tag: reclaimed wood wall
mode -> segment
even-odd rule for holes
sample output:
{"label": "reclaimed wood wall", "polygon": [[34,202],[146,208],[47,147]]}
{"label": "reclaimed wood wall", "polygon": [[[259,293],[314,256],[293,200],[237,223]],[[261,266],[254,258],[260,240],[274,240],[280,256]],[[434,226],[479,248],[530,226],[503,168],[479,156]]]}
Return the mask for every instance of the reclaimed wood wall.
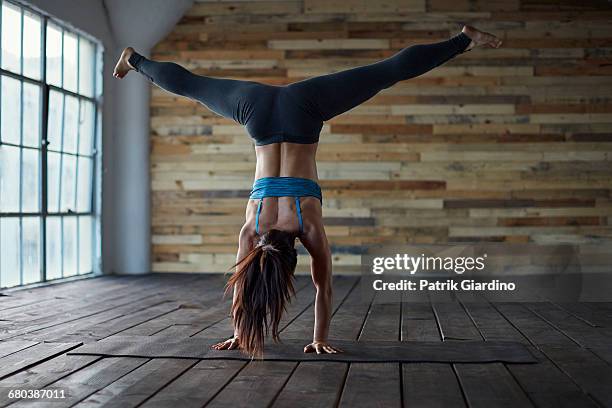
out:
{"label": "reclaimed wood wall", "polygon": [[[458,32],[464,22],[499,35],[505,43],[501,49],[475,49],[420,77],[398,83],[361,106],[324,124],[318,157],[327,232],[333,247],[335,273],[354,271],[359,264],[361,248],[378,243],[435,243],[476,241],[562,243],[611,245],[612,202],[612,4],[606,1],[498,0],[347,0],[225,1],[197,1],[167,38],[154,47],[154,59],[177,62],[199,74],[260,81],[278,85],[379,60],[413,44],[443,40]],[[155,272],[223,272],[234,262],[237,240],[254,171],[254,149],[245,129],[197,104],[153,87],[151,101],[152,247]],[[589,257],[594,269],[608,267],[601,255]],[[308,257],[300,256],[300,272],[307,269]]]}

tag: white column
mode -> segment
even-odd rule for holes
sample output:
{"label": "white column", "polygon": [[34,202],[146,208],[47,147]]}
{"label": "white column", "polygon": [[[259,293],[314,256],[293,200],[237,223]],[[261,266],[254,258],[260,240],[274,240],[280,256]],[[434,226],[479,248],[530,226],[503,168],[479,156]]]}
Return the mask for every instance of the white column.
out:
{"label": "white column", "polygon": [[[118,274],[143,274],[151,271],[151,216],[150,203],[149,148],[150,144],[149,113],[150,85],[144,77],[131,71],[126,77],[120,80],[112,77],[104,79],[108,81],[116,81],[113,101],[114,137],[112,163],[113,181],[113,232],[114,264],[112,270]],[[118,49],[114,51],[117,59],[124,47],[131,46],[144,56],[148,56],[152,47],[169,33],[184,13],[192,4],[193,0],[105,0],[111,27]]]}
{"label": "white column", "polygon": [[150,211],[149,143],[149,84],[133,72],[122,80],[120,85],[116,86],[114,111],[115,127],[113,162],[108,164],[113,168],[114,182],[114,248],[114,272],[128,274],[149,273],[151,263],[150,252],[151,230]]}

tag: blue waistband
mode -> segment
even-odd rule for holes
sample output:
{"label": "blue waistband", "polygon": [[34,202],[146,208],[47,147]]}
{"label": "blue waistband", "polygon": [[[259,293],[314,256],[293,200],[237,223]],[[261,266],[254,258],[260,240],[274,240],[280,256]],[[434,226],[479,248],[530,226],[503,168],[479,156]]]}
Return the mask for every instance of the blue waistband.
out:
{"label": "blue waistband", "polygon": [[303,232],[303,221],[301,212],[300,197],[312,196],[318,198],[322,203],[322,195],[320,186],[314,181],[309,179],[290,177],[267,177],[258,179],[254,182],[250,197],[252,199],[260,199],[257,210],[255,221],[255,231],[259,235],[259,218],[262,210],[263,198],[268,197],[294,197],[296,204],[296,212],[298,220],[300,233]]}
{"label": "blue waistband", "polygon": [[287,177],[265,177],[256,180],[253,185],[250,197],[252,199],[259,199],[267,197],[305,197],[309,196],[318,198],[322,203],[322,195],[320,186],[313,180],[303,178]]}

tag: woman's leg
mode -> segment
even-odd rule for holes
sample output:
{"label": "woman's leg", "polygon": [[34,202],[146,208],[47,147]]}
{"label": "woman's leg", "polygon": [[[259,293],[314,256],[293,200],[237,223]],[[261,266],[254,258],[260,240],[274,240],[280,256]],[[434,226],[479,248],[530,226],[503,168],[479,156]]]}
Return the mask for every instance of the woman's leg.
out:
{"label": "woman's leg", "polygon": [[367,65],[315,77],[287,85],[288,90],[298,99],[308,105],[310,111],[316,112],[318,120],[326,121],[359,105],[371,98],[383,89],[387,88],[400,81],[409,79],[427,72],[465,51],[472,40],[469,36],[462,32],[447,40],[435,43],[413,45],[401,50],[389,58]]}
{"label": "woman's leg", "polygon": [[244,96],[251,87],[261,85],[251,81],[245,81],[196,75],[176,63],[152,61],[133,51],[128,60],[129,64],[138,72],[166,91],[193,99],[201,103],[214,112],[224,117],[232,119],[241,124],[245,123],[252,109],[250,100]]}

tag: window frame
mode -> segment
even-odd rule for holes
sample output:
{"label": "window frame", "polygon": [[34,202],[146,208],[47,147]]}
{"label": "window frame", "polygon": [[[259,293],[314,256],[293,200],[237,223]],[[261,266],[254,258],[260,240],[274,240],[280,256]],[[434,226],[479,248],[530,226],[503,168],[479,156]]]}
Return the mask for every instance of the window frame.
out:
{"label": "window frame", "polygon": [[[2,67],[2,56],[0,52],[0,75],[19,80],[21,97],[19,119],[20,139],[19,143],[5,142],[0,138],[0,146],[5,145],[19,148],[20,162],[19,198],[20,206],[18,212],[0,212],[0,218],[19,218],[19,244],[20,257],[19,284],[11,287],[17,287],[91,275],[99,272],[100,219],[99,189],[101,185],[101,173],[99,169],[101,157],[102,85],[101,77],[103,46],[99,40],[43,12],[17,0],[0,0],[0,28],[2,19],[2,4],[7,3],[20,9],[21,26],[20,41],[20,74],[10,71]],[[80,125],[77,128],[75,152],[63,152],[63,145],[58,149],[49,149],[60,154],[59,175],[61,187],[62,170],[61,163],[64,155],[75,156],[74,182],[76,187],[79,182],[79,157],[91,159],[89,194],[89,211],[76,211],[78,199],[78,189],[74,189],[75,210],[63,211],[60,204],[57,212],[48,212],[48,152],[49,98],[52,90],[62,95],[62,104],[65,108],[67,95],[76,98],[79,103],[79,116],[81,111],[81,101],[90,102],[93,106],[91,151],[88,155],[80,153],[79,144]],[[31,283],[24,283],[23,241],[23,219],[29,217],[40,218],[39,260],[40,270],[40,279]],[[39,80],[24,75],[24,17],[26,13],[34,14],[40,18],[40,71]],[[25,82],[39,87],[40,114],[39,147],[23,145],[23,110],[24,104],[23,91]],[[38,198],[40,211],[23,211],[23,165],[22,161],[23,149],[27,149],[40,151],[39,162]],[[62,31],[61,86],[47,83],[47,28],[49,23]],[[48,279],[47,270],[47,220],[51,217],[60,218],[61,244],[61,277]],[[77,274],[64,277],[64,220],[66,216],[74,217],[77,227],[76,247],[77,249],[76,260]],[[67,31],[76,36],[76,92],[64,88],[64,36]],[[91,272],[78,273],[80,250],[80,221],[82,216],[92,217]],[[91,73],[92,85],[91,96],[80,94],[81,38],[89,41],[93,46]],[[65,109],[62,109],[61,137],[63,142]],[[0,276],[0,288],[5,288],[2,281]],[[61,201],[61,188],[57,199]]]}

